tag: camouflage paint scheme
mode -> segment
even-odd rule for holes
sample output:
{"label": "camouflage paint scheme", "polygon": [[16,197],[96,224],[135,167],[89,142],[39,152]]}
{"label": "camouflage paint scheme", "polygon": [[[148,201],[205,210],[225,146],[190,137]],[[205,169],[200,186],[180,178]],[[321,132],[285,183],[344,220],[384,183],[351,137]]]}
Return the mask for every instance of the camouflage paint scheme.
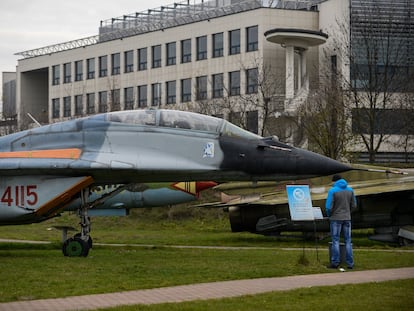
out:
{"label": "camouflage paint scheme", "polygon": [[[0,223],[23,223],[38,222],[58,215],[69,204],[78,198],[81,202],[78,212],[80,218],[81,232],[63,244],[64,256],[86,256],[93,244],[89,234],[91,229],[88,211],[122,192],[129,185],[138,183],[202,181],[275,180],[297,179],[334,174],[352,169],[351,167],[318,154],[284,144],[273,137],[264,138],[244,130],[222,119],[194,113],[172,110],[133,110],[107,113],[48,125],[5,136],[0,139]],[[121,185],[112,192],[93,201],[89,201],[92,188],[114,184]]]}
{"label": "camouflage paint scheme", "polygon": [[84,188],[93,185],[186,181],[277,180],[305,178],[331,174],[352,169],[348,166],[323,156],[304,150],[283,144],[271,138],[263,138],[239,128],[225,120],[189,112],[162,110],[136,110],[109,113],[48,125],[9,135],[0,138],[0,174],[2,178],[0,185],[0,219],[18,217],[25,215],[47,219],[59,211]]}

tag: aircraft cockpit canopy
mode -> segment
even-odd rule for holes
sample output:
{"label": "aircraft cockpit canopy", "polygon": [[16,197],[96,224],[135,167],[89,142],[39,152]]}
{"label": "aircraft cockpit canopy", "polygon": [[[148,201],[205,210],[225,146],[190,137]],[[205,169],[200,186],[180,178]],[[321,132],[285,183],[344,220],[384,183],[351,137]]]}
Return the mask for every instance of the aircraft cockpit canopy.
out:
{"label": "aircraft cockpit canopy", "polygon": [[116,122],[146,126],[154,126],[172,128],[186,129],[195,131],[210,132],[219,134],[224,136],[241,137],[249,139],[260,139],[261,137],[255,134],[245,130],[225,120],[218,118],[186,111],[172,110],[136,110],[113,112],[105,114],[105,119],[110,122]]}

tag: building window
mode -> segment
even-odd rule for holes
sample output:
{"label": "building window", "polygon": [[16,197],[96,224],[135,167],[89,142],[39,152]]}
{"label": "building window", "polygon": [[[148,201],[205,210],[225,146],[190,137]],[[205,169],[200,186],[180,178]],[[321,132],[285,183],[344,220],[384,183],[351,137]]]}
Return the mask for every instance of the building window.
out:
{"label": "building window", "polygon": [[229,82],[230,96],[239,95],[240,95],[240,71],[229,72]]}
{"label": "building window", "polygon": [[110,111],[119,111],[120,109],[120,89],[113,89],[115,90],[111,90],[111,98],[110,107]]}
{"label": "building window", "polygon": [[87,106],[87,114],[95,114],[95,94],[93,93],[89,93],[85,96],[87,96],[86,100],[87,100],[86,104]]}
{"label": "building window", "polygon": [[254,69],[250,69],[246,70],[246,94],[250,94],[257,93],[258,91],[258,69],[256,68],[252,68]]}
{"label": "building window", "polygon": [[81,60],[75,62],[75,81],[82,81],[83,79],[83,61]]}
{"label": "building window", "polygon": [[181,102],[190,102],[191,100],[191,78],[187,78],[189,79],[182,79],[181,82]]}
{"label": "building window", "polygon": [[91,59],[87,59],[87,79],[94,79],[95,77],[95,58],[89,58]]}
{"label": "building window", "polygon": [[133,87],[127,87],[129,88],[124,88],[124,94],[125,110],[132,110],[134,107],[134,96]]}
{"label": "building window", "polygon": [[70,117],[71,115],[71,97],[69,96],[63,98],[63,117]]}
{"label": "building window", "polygon": [[167,66],[174,65],[176,64],[176,42],[170,42],[172,43],[167,43],[166,47],[167,49]]}
{"label": "building window", "polygon": [[107,57],[106,55],[104,56],[99,57],[99,77],[105,77],[107,76],[108,66],[107,61]]}
{"label": "building window", "polygon": [[124,72],[127,73],[132,72],[134,71],[133,56],[133,50],[128,51],[124,52]]}
{"label": "building window", "polygon": [[147,107],[147,85],[140,85],[142,86],[138,86],[138,107],[140,108]]}
{"label": "building window", "polygon": [[55,118],[59,118],[60,116],[60,99],[58,98],[54,98],[56,99],[52,99],[52,117]]}
{"label": "building window", "polygon": [[161,45],[156,45],[158,46],[152,46],[152,68],[157,68],[161,67]]}
{"label": "building window", "polygon": [[66,63],[63,65],[64,75],[64,83],[70,83],[71,81],[71,63]]}
{"label": "building window", "polygon": [[181,63],[184,63],[191,62],[191,39],[181,40]]}
{"label": "building window", "polygon": [[83,96],[81,95],[75,95],[75,115],[78,116],[82,115],[83,113]]}
{"label": "building window", "polygon": [[166,84],[166,90],[167,104],[175,104],[176,102],[176,81],[168,81]]}
{"label": "building window", "polygon": [[112,75],[116,75],[120,74],[120,53],[116,53],[111,55],[111,60],[112,68],[111,73]]}
{"label": "building window", "polygon": [[229,32],[229,55],[233,55],[241,53],[240,52],[240,29],[236,29],[238,30],[233,30]]}
{"label": "building window", "polygon": [[147,68],[147,48],[140,48],[142,49],[138,49],[138,69],[139,71],[146,70]]}
{"label": "building window", "polygon": [[212,76],[213,78],[213,92],[212,97],[215,98],[219,98],[223,97],[223,74],[216,74]]}
{"label": "building window", "polygon": [[247,114],[247,129],[251,132],[257,134],[258,134],[258,119],[259,119],[257,110],[253,111],[248,111]]}
{"label": "building window", "polygon": [[352,108],[352,132],[355,134],[369,134],[371,130],[374,134],[381,135],[414,135],[414,129],[412,125],[412,120],[414,120],[414,109],[380,109]]}
{"label": "building window", "polygon": [[107,91],[102,91],[98,94],[99,96],[98,109],[100,113],[108,112],[107,111]]}
{"label": "building window", "polygon": [[60,83],[60,65],[54,65],[52,68],[52,85],[59,85]]}
{"label": "building window", "polygon": [[223,33],[216,33],[218,34],[213,34],[213,57],[219,57],[223,56]]}
{"label": "building window", "polygon": [[152,102],[152,106],[160,106],[161,104],[161,83],[156,83],[152,84],[151,88]]}
{"label": "building window", "polygon": [[197,37],[196,41],[197,49],[197,60],[200,60],[207,59],[207,36],[200,36],[202,37]]}
{"label": "building window", "polygon": [[258,50],[258,26],[254,26],[246,28],[246,50],[247,52],[254,51]]}
{"label": "building window", "polygon": [[228,121],[238,126],[243,127],[245,126],[244,118],[241,112],[234,111],[230,111],[229,115],[228,116]]}
{"label": "building window", "polygon": [[202,100],[207,99],[207,76],[201,76],[196,78],[196,99],[198,100]]}

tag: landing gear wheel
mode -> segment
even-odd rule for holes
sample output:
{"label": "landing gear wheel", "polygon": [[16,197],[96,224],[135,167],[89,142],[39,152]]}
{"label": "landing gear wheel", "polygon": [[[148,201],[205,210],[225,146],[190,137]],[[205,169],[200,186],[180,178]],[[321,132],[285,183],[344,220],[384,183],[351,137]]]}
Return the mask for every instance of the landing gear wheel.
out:
{"label": "landing gear wheel", "polygon": [[73,237],[75,238],[70,238],[64,242],[62,249],[64,256],[71,257],[87,257],[90,248],[87,242],[78,237]]}
{"label": "landing gear wheel", "polygon": [[[87,242],[87,243],[89,246],[89,248],[92,248],[93,246],[93,241],[91,237],[89,235]],[[74,235],[75,238],[79,238],[80,240],[81,236],[81,233],[78,233]]]}

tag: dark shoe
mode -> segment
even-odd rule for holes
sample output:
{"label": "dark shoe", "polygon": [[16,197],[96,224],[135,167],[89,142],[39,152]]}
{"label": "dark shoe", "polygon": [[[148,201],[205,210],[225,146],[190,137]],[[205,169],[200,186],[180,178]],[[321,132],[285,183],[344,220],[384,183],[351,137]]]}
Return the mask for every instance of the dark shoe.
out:
{"label": "dark shoe", "polygon": [[352,270],[353,268],[353,266],[348,266],[347,269]]}
{"label": "dark shoe", "polygon": [[338,265],[331,264],[327,266],[327,268],[332,269],[336,269],[340,266]]}

